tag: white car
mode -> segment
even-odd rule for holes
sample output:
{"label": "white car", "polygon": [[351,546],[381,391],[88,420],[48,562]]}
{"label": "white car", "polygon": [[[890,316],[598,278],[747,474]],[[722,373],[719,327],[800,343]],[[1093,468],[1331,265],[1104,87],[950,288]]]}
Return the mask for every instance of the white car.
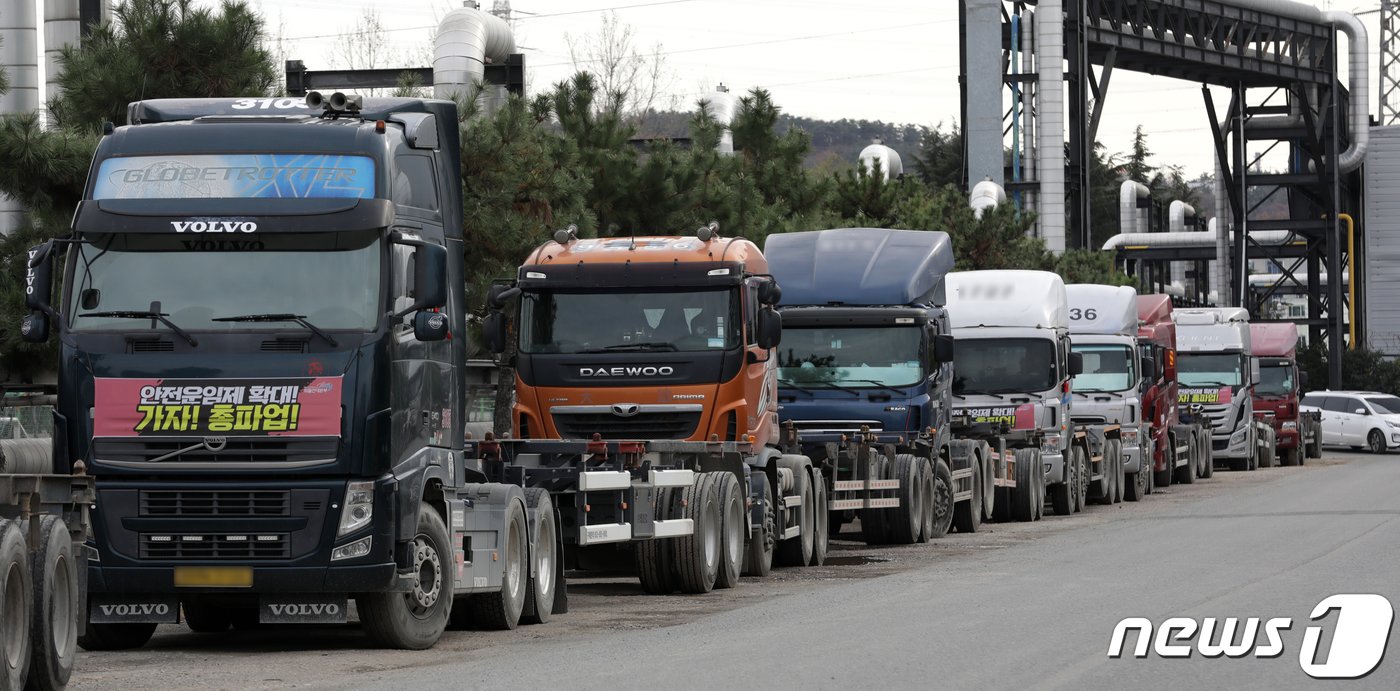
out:
{"label": "white car", "polygon": [[1376,392],[1352,391],[1315,391],[1304,395],[1299,410],[1315,410],[1321,413],[1322,444],[1330,446],[1349,446],[1355,449],[1366,448],[1374,453],[1383,453],[1391,449],[1400,448],[1400,397]]}

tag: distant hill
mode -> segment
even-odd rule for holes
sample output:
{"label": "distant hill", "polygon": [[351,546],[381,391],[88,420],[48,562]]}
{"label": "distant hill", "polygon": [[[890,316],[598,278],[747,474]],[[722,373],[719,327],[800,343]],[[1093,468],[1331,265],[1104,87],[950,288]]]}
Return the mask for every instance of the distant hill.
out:
{"label": "distant hill", "polygon": [[[833,121],[786,115],[780,117],[777,128],[780,133],[795,127],[807,132],[812,137],[812,149],[806,160],[807,167],[837,169],[855,165],[860,151],[878,138],[899,153],[907,172],[912,172],[913,161],[918,152],[922,136],[929,128],[919,125],[887,123],[880,121],[841,119]],[[680,138],[689,137],[688,123],[693,114],[686,112],[654,112],[647,115],[639,133],[640,137],[659,137]]]}

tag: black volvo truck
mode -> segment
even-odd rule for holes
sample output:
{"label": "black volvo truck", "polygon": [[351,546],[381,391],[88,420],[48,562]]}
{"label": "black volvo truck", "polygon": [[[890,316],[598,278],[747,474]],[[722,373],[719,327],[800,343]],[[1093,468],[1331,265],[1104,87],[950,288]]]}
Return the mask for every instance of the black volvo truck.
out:
{"label": "black volvo truck", "polygon": [[26,338],[44,341],[52,330],[61,341],[54,472],[65,472],[80,458],[97,479],[86,649],[143,646],[158,623],[186,622],[194,631],[211,632],[268,623],[344,623],[352,598],[366,632],[386,647],[431,647],[451,620],[496,629],[545,620],[564,605],[558,520],[547,491],[487,482],[481,467],[462,453],[467,412],[464,256],[457,110],[452,102],[416,99],[372,99],[312,93],[307,99],[152,100],[130,105],[127,126],[110,128],[98,147],[70,236],[37,247],[31,252]]}

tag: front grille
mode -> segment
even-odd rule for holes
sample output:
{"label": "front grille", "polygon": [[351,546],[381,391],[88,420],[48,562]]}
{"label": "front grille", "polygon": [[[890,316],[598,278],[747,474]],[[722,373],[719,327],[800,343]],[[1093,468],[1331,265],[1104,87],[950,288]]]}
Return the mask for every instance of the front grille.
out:
{"label": "front grille", "polygon": [[1209,420],[1211,428],[1215,432],[1231,432],[1233,429],[1233,420],[1231,417],[1231,407],[1228,405],[1209,405],[1204,407],[1203,414]]}
{"label": "front grille", "polygon": [[643,412],[631,417],[622,417],[607,413],[553,413],[553,419],[560,436],[565,439],[591,439],[593,434],[599,434],[601,439],[612,440],[686,439],[694,434],[701,417],[700,411],[687,412]]}
{"label": "front grille", "polygon": [[276,340],[265,340],[261,342],[260,349],[263,352],[280,352],[303,353],[307,351],[307,341],[303,340],[288,340],[278,339]]}
{"label": "front grille", "polygon": [[[332,460],[338,455],[339,439],[331,437],[303,438],[269,437],[263,438],[227,439],[224,447],[217,452],[201,447],[165,459],[160,463],[290,463]],[[100,438],[93,441],[94,460],[116,462],[146,462],[201,443],[199,438]]]}
{"label": "front grille", "polygon": [[1072,421],[1077,424],[1084,425],[1103,425],[1108,423],[1106,417],[1100,416],[1072,416]]}
{"label": "front grille", "polygon": [[146,517],[242,517],[285,516],[290,515],[290,492],[285,490],[234,491],[230,490],[208,491],[184,490],[141,490],[140,495],[140,515]]}
{"label": "front grille", "polygon": [[285,559],[289,557],[290,538],[286,533],[268,534],[184,534],[144,533],[140,536],[140,558],[155,560],[266,559]]}
{"label": "front grille", "polygon": [[799,431],[818,432],[839,432],[853,435],[859,433],[862,427],[866,427],[872,432],[878,432],[883,431],[883,423],[878,420],[790,420],[791,424]]}
{"label": "front grille", "polygon": [[136,353],[159,352],[173,352],[174,346],[173,341],[163,340],[138,340],[129,343],[129,352]]}

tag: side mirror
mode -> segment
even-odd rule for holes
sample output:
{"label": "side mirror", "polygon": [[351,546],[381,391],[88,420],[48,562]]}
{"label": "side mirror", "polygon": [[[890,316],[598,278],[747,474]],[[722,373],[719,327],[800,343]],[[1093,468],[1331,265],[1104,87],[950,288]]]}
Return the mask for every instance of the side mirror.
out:
{"label": "side mirror", "polygon": [[781,341],[782,320],[780,314],[771,307],[766,307],[758,312],[757,325],[756,344],[761,348],[766,350],[776,347]]}
{"label": "side mirror", "polygon": [[1309,388],[1309,376],[1307,372],[1300,370],[1299,373],[1299,380],[1300,388]]}
{"label": "side mirror", "polygon": [[1354,413],[1358,415],[1369,415],[1368,411],[1364,408],[1356,408]]}
{"label": "side mirror", "polygon": [[1258,359],[1250,358],[1250,375],[1252,384],[1256,384],[1261,381],[1262,376],[1260,363]]}
{"label": "side mirror", "polygon": [[935,359],[938,363],[949,363],[953,361],[955,356],[955,343],[954,339],[951,335],[943,334],[939,334],[933,336],[933,351]]}
{"label": "side mirror", "polygon": [[1140,371],[1144,379],[1156,380],[1157,366],[1155,358],[1148,356],[1142,356],[1140,363]]}
{"label": "side mirror", "polygon": [[1070,376],[1077,376],[1083,372],[1083,357],[1082,353],[1076,353],[1072,352],[1069,356],[1069,372]]}
{"label": "side mirror", "polygon": [[445,247],[433,244],[424,244],[417,247],[415,259],[414,293],[415,299],[414,309],[422,310],[446,307],[447,301],[447,251]]}
{"label": "side mirror", "polygon": [[423,310],[416,314],[414,320],[414,336],[418,341],[427,342],[439,341],[445,339],[449,333],[449,325],[447,315],[440,312],[434,312]]}
{"label": "side mirror", "polygon": [[505,352],[508,338],[507,327],[507,321],[504,313],[499,311],[492,311],[482,320],[483,336],[489,350],[493,353],[498,355]]}
{"label": "side mirror", "polygon": [[775,305],[779,303],[781,299],[782,292],[780,287],[775,280],[770,278],[765,280],[758,285],[757,292],[757,297],[760,303],[767,305]]}
{"label": "side mirror", "polygon": [[25,292],[25,305],[28,309],[43,312],[50,311],[53,261],[53,241],[49,240],[28,250]]}
{"label": "side mirror", "polygon": [[47,341],[49,337],[49,318],[45,313],[35,311],[23,318],[20,325],[20,335],[25,342],[39,343]]}

